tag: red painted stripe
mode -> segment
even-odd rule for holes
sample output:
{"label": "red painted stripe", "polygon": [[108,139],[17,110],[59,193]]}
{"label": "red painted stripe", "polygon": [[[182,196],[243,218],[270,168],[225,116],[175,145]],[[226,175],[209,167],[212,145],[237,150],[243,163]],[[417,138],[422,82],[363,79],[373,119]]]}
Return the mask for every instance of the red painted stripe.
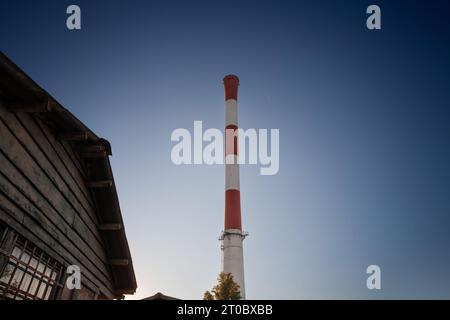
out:
{"label": "red painted stripe", "polygon": [[230,229],[237,229],[242,230],[241,221],[240,193],[240,190],[227,190],[225,194],[225,230]]}
{"label": "red painted stripe", "polygon": [[225,89],[225,100],[232,99],[233,99],[237,100],[237,96],[239,83],[239,79],[237,76],[233,75],[227,75],[223,80],[224,85]]}
{"label": "red painted stripe", "polygon": [[226,138],[225,139],[225,154],[228,155],[238,155],[238,138],[237,131],[238,127],[235,125],[231,124],[231,125],[226,126],[225,131]]}

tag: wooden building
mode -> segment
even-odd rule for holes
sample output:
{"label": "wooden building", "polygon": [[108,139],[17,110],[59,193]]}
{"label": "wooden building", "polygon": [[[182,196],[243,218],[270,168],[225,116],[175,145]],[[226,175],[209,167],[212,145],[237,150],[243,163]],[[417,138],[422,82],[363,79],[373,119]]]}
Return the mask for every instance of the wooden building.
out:
{"label": "wooden building", "polygon": [[[0,53],[0,299],[121,299],[126,294],[133,294],[137,286],[109,158],[111,151],[110,142],[100,138],[40,87],[2,53]],[[77,265],[81,272],[81,289],[70,290],[66,284],[67,267]]]}

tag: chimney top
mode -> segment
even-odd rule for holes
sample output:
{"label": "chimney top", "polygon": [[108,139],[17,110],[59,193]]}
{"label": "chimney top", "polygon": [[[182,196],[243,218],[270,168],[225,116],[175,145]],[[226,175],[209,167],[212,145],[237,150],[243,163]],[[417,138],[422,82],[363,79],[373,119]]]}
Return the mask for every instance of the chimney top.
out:
{"label": "chimney top", "polygon": [[231,74],[226,76],[223,79],[224,83],[231,81],[237,81],[238,85],[239,84],[239,80],[238,76]]}
{"label": "chimney top", "polygon": [[239,83],[239,78],[235,75],[228,75],[223,78],[223,81],[225,89],[225,100],[232,99],[237,100],[237,94]]}

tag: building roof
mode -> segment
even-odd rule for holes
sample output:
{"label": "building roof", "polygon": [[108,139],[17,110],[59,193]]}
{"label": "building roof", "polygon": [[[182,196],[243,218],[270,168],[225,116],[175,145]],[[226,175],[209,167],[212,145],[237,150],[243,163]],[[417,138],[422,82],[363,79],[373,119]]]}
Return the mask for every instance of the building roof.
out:
{"label": "building roof", "polygon": [[26,111],[34,113],[52,129],[56,135],[63,139],[72,141],[75,146],[74,151],[78,153],[87,153],[105,156],[85,157],[86,166],[82,166],[89,181],[108,184],[108,188],[90,188],[96,205],[96,213],[101,224],[111,226],[107,232],[102,232],[102,237],[105,244],[107,257],[110,261],[111,272],[114,283],[116,295],[132,294],[136,291],[137,285],[130,252],[125,231],[117,193],[109,158],[112,154],[111,145],[107,140],[100,138],[70,112],[38,85],[29,77],[0,50],[0,98],[12,112]]}
{"label": "building roof", "polygon": [[143,299],[141,300],[180,300],[180,299],[168,296],[165,295],[160,292],[158,292],[154,295]]}

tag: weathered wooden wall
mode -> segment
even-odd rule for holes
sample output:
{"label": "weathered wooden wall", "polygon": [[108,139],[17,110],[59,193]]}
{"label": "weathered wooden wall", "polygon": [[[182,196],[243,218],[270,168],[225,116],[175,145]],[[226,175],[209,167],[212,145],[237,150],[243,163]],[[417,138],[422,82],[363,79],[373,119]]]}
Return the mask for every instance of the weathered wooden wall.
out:
{"label": "weathered wooden wall", "polygon": [[[85,184],[85,179],[80,160],[69,144],[55,138],[50,129],[36,117],[26,113],[11,113],[0,102],[0,218],[14,229],[65,266],[77,265],[81,268],[83,285],[86,290],[78,297],[91,298],[90,293],[103,295],[109,298],[113,298],[113,283],[108,268],[104,245],[97,227],[98,223],[92,196]],[[69,295],[65,292],[63,297]]]}

